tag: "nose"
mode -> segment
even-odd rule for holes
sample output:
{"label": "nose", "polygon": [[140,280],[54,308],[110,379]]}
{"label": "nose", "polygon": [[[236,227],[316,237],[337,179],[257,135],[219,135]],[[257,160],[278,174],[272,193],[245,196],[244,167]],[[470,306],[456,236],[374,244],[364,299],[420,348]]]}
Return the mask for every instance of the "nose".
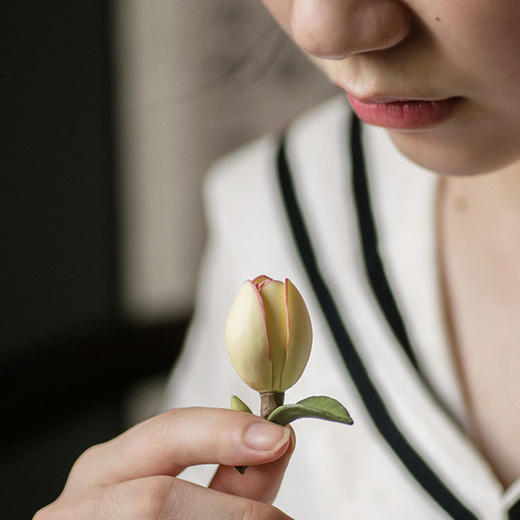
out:
{"label": "nose", "polygon": [[293,40],[307,53],[318,58],[341,59],[353,54],[387,49],[397,45],[407,37],[411,28],[411,19],[407,7],[399,0],[293,0],[290,29]]}

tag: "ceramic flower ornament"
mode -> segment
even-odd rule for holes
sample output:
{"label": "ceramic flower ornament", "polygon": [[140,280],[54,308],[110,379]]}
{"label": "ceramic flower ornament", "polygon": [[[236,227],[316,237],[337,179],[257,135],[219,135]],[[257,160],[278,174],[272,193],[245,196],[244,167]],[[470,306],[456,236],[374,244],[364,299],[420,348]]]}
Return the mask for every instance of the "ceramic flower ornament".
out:
{"label": "ceramic flower ornament", "polygon": [[270,279],[266,276],[260,276],[244,283],[229,313],[226,328],[226,342],[229,355],[236,370],[245,383],[259,392],[283,392],[295,384],[302,374],[310,355],[312,340],[312,329],[309,315],[302,297],[290,280],[286,279],[284,283]]}
{"label": "ceramic flower ornament", "polygon": [[[239,375],[246,384],[260,393],[261,403],[261,416],[271,421],[284,425],[296,419],[304,417],[316,417],[337,422],[352,424],[352,420],[346,409],[337,401],[329,397],[321,396],[310,397],[291,405],[283,405],[285,391],[294,385],[301,377],[310,356],[312,340],[312,329],[310,317],[303,298],[291,281],[287,279],[283,282],[271,279],[263,274],[244,283],[231,307],[226,324],[226,346],[232,363]],[[237,397],[233,395],[231,403],[233,409],[250,412],[250,408]]]}

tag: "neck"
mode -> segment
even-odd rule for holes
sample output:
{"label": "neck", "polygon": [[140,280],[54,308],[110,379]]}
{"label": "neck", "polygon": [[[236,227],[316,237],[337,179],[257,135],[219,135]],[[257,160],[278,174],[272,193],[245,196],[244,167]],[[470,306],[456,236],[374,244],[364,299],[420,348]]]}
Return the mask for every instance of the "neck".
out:
{"label": "neck", "polygon": [[502,169],[489,173],[467,177],[445,177],[443,181],[456,205],[475,211],[483,211],[489,216],[494,216],[498,218],[520,218],[520,160]]}
{"label": "neck", "polygon": [[494,172],[470,177],[444,177],[441,182],[441,202],[450,216],[450,220],[475,237],[480,237],[481,247],[491,247],[504,253],[511,253],[517,258],[520,245],[520,162]]}

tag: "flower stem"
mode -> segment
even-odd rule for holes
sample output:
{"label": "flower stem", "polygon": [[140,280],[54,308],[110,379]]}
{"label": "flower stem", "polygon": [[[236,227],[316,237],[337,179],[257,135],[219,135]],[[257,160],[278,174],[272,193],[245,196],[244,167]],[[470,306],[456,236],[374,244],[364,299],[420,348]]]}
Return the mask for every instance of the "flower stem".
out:
{"label": "flower stem", "polygon": [[260,392],[261,406],[260,412],[260,416],[265,419],[279,406],[283,405],[284,401],[284,392]]}
{"label": "flower stem", "polygon": [[[260,392],[261,405],[260,416],[265,419],[277,408],[283,405],[284,401],[284,392]],[[247,469],[247,466],[235,466],[235,468],[240,474],[244,474]]]}

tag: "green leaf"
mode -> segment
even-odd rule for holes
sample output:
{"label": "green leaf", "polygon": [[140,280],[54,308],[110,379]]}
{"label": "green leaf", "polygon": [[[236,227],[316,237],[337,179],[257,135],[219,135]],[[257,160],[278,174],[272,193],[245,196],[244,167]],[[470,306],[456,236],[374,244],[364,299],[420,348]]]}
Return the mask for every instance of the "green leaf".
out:
{"label": "green leaf", "polygon": [[330,421],[353,425],[353,421],[345,407],[335,399],[325,396],[313,396],[302,400],[294,404],[284,405],[277,408],[269,415],[268,420],[284,426],[297,419],[304,418],[318,418]]}
{"label": "green leaf", "polygon": [[[237,396],[233,395],[231,398],[230,408],[233,410],[246,412],[251,414],[253,413],[249,407]],[[239,473],[243,475],[247,469],[247,466],[235,466],[235,468]]]}
{"label": "green leaf", "polygon": [[233,410],[246,412],[251,414],[253,413],[246,403],[244,403],[238,396],[234,395],[231,398],[230,408]]}

